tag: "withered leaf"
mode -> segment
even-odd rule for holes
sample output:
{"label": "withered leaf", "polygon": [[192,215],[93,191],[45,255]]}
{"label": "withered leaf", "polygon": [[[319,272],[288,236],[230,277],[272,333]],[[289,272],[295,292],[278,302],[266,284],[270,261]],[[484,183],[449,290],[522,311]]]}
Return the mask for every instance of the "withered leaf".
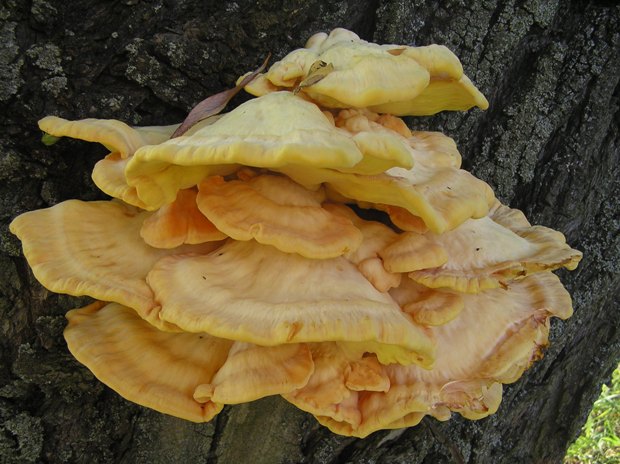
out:
{"label": "withered leaf", "polygon": [[321,60],[318,60],[313,63],[310,68],[308,74],[296,87],[292,93],[296,94],[303,88],[308,87],[315,84],[324,78],[330,73],[334,70],[333,63],[327,63]]}
{"label": "withered leaf", "polygon": [[331,69],[333,69],[333,65],[331,63],[329,64],[324,61],[320,60],[316,60],[310,67],[308,75],[310,76],[311,75],[317,72],[318,72],[324,68],[332,66],[331,67]]}
{"label": "withered leaf", "polygon": [[220,113],[225,108],[228,103],[241,89],[252,81],[258,74],[264,70],[271,56],[269,53],[267,57],[260,67],[247,76],[233,88],[226,90],[210,96],[196,105],[190,112],[181,125],[176,129],[170,138],[174,138],[182,135],[194,125],[200,121],[209,117]]}

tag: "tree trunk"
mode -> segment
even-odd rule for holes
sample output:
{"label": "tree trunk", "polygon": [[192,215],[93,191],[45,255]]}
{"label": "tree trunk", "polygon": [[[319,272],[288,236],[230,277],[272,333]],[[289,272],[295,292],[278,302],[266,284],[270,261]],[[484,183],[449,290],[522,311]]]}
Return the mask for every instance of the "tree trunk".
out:
{"label": "tree trunk", "polygon": [[[0,5],[0,115],[4,129],[0,135],[0,334],[0,463],[120,462],[287,463],[560,463],[568,444],[576,437],[601,386],[619,360],[620,350],[620,166],[619,130],[620,8],[611,1],[488,0],[483,2],[378,0],[321,2],[315,0],[222,2],[190,0],[76,0],[4,0]],[[506,387],[502,406],[496,415],[473,423],[456,416],[444,423],[427,417],[417,428],[376,432],[364,440],[336,436],[278,396],[227,408],[208,424],[194,424],[133,405],[109,390],[71,357],[62,338],[65,311],[89,301],[49,293],[35,281],[21,253],[19,242],[8,231],[8,224],[15,215],[72,198],[90,200],[104,197],[89,180],[93,164],[106,153],[102,147],[65,139],[51,147],[42,146],[36,120],[50,113],[72,119],[91,117],[120,119],[137,126],[178,122],[201,98],[233,85],[237,76],[256,68],[270,51],[276,59],[304,43],[312,33],[341,26],[379,43],[445,44],[459,56],[467,73],[489,99],[490,109],[409,119],[414,128],[439,130],[456,139],[467,169],[490,184],[502,202],[524,210],[531,222],[562,230],[571,245],[585,253],[577,271],[559,273],[574,298],[575,315],[565,323],[554,319],[550,346],[545,355],[519,382]]]}

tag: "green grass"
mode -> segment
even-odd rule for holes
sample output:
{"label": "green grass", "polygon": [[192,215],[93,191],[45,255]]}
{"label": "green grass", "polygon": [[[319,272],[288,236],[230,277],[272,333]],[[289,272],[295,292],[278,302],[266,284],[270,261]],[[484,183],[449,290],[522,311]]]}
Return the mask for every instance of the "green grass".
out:
{"label": "green grass", "polygon": [[620,364],[613,374],[611,387],[604,385],[600,397],[595,403],[586,423],[583,428],[581,436],[571,445],[564,460],[564,464],[620,464]]}

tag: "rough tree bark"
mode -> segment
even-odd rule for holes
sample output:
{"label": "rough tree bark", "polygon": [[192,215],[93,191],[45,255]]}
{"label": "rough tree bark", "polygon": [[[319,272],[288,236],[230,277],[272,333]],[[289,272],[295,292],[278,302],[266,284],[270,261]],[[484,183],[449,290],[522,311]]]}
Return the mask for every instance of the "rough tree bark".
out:
{"label": "rough tree bark", "polygon": [[[285,463],[557,463],[582,426],[592,402],[620,356],[619,310],[620,288],[620,151],[619,146],[620,8],[611,1],[485,0],[480,2],[415,0],[305,1],[93,0],[4,0],[0,5],[0,97],[2,126],[0,160],[0,463],[120,462]],[[416,428],[376,433],[363,440],[336,436],[280,398],[268,398],[251,404],[228,407],[210,423],[195,425],[130,404],[102,385],[68,354],[62,335],[65,311],[86,301],[48,293],[33,278],[7,225],[14,215],[72,198],[102,198],[88,176],[93,165],[105,152],[102,148],[66,139],[49,148],[40,143],[36,120],[49,113],[69,118],[110,117],[141,125],[177,122],[200,98],[232,85],[238,75],[255,68],[270,51],[277,57],[301,45],[311,33],[343,26],[379,42],[447,44],[460,57],[469,76],[490,99],[491,109],[409,120],[414,127],[440,129],[456,139],[468,169],[492,185],[501,201],[524,210],[531,221],[559,229],[586,256],[577,271],[560,275],[574,297],[576,315],[565,323],[553,321],[552,342],[544,358],[517,383],[506,388],[502,406],[495,416],[474,423],[456,417],[444,424],[428,418]]]}

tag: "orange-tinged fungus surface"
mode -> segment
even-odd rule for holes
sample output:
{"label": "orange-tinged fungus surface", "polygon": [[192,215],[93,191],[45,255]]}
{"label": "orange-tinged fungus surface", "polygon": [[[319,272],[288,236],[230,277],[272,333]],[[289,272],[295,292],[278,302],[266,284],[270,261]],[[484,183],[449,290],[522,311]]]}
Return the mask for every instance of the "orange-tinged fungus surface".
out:
{"label": "orange-tinged fungus surface", "polygon": [[225,233],[220,230],[200,211],[196,202],[198,193],[195,189],[185,189],[179,191],[174,202],[162,207],[144,220],[139,234],[147,244],[157,248],[174,248],[186,244],[197,244],[222,240],[228,237]]}
{"label": "orange-tinged fungus surface", "polygon": [[198,385],[194,393],[194,398],[201,402],[212,401],[217,403],[236,404],[255,400],[270,395],[283,394],[304,386],[307,382],[314,369],[314,364],[310,349],[307,344],[288,344],[272,346],[260,346],[242,342],[235,342],[224,365],[215,375],[210,383]]}
{"label": "orange-tinged fungus surface", "polygon": [[[522,212],[499,204],[490,186],[461,168],[461,156],[453,139],[439,132],[412,131],[399,115],[428,115],[447,110],[485,109],[489,104],[464,73],[458,58],[444,46],[379,45],[367,42],[349,30],[339,29],[316,35],[251,81],[205,99],[177,131],[178,126],[132,127],[120,121],[93,119],[70,121],[50,115],[38,123],[47,134],[101,143],[110,151],[93,169],[93,181],[112,201],[66,201],[49,208],[24,213],[13,220],[9,229],[22,240],[23,252],[36,278],[51,291],[95,298],[98,302],[69,312],[65,337],[71,353],[103,382],[128,400],[193,422],[209,421],[227,404],[243,403],[279,394],[338,434],[363,437],[377,430],[415,426],[426,416],[447,421],[454,411],[473,421],[497,412],[504,384],[514,382],[544,353],[552,317],[567,318],[573,314],[570,297],[552,270],[562,267],[573,270],[582,258],[557,230],[531,225]],[[216,114],[240,86],[257,96],[223,115]]]}
{"label": "orange-tinged fungus surface", "polygon": [[[11,223],[11,231],[21,239],[24,253],[37,279],[51,291],[78,296],[87,295],[97,299],[119,303],[134,308],[143,318],[149,318],[155,305],[152,292],[145,279],[152,266],[164,256],[192,251],[208,252],[216,248],[220,243],[208,243],[168,250],[154,248],[146,244],[140,236],[140,230],[149,213],[115,201],[84,202],[77,200],[69,200],[49,208],[25,213]],[[155,319],[153,323],[174,329],[169,325]]]}
{"label": "orange-tinged fungus surface", "polygon": [[297,253],[308,258],[323,259],[336,257],[358,248],[362,239],[362,233],[348,219],[333,214],[323,208],[316,192],[309,191],[285,177],[269,175],[258,175],[245,182],[240,180],[224,181],[223,177],[210,177],[199,184],[198,208],[217,228],[236,240],[255,240],[260,243],[271,245],[284,252]]}
{"label": "orange-tinged fungus surface", "polygon": [[[344,341],[368,343],[369,350],[381,351],[380,346],[386,345],[397,354],[384,354],[431,366],[434,348],[432,341],[423,328],[411,322],[389,295],[376,290],[351,262],[342,257],[327,259],[310,259],[251,241],[246,242],[232,241],[209,254],[172,256],[158,261],[149,274],[147,280],[160,306],[158,318],[190,332],[206,332],[219,337],[270,346],[279,344],[321,341]],[[371,342],[376,342],[380,347],[373,347]]]}
{"label": "orange-tinged fungus surface", "polygon": [[64,335],[71,353],[91,370],[96,377],[127,399],[162,412],[195,422],[205,422],[211,420],[224,406],[207,400],[199,402],[193,398],[194,389],[198,386],[212,381],[214,375],[226,361],[233,342],[204,334],[172,333],[159,331],[142,319],[131,309],[115,303],[95,303],[87,307],[70,311],[67,315],[69,323]]}
{"label": "orange-tinged fungus surface", "polygon": [[[315,372],[307,385],[311,387],[283,396],[299,407],[318,416],[319,421],[338,433],[364,437],[375,431],[411,420],[410,414],[431,415],[443,420],[449,418],[449,411],[455,411],[470,419],[479,419],[495,412],[501,402],[501,383],[512,383],[537,359],[548,342],[549,318],[555,316],[567,318],[572,311],[569,295],[554,275],[547,273],[533,275],[512,285],[510,289],[496,289],[475,295],[463,295],[463,309],[453,321],[431,328],[438,345],[437,357],[433,369],[425,369],[413,364],[407,366],[392,364],[381,367],[381,373],[389,379],[389,389],[385,391],[347,387],[343,382],[348,368],[342,353],[338,352],[338,362],[315,362]],[[331,397],[321,395],[321,391],[339,392]],[[333,359],[337,355],[328,353]]]}

